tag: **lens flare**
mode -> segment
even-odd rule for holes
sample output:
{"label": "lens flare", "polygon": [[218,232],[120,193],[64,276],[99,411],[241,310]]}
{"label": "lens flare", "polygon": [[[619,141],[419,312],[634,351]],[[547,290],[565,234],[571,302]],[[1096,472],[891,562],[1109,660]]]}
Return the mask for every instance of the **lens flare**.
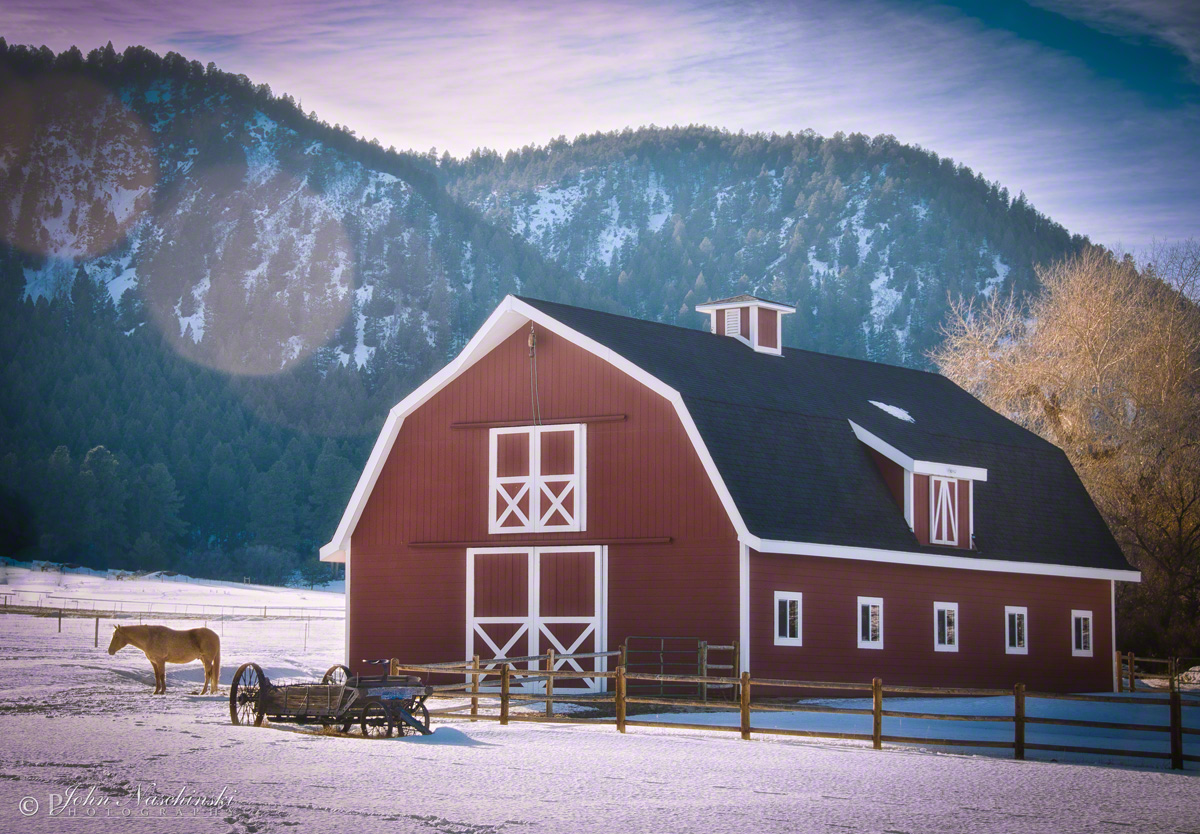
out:
{"label": "lens flare", "polygon": [[343,324],[351,307],[355,268],[354,250],[336,212],[297,178],[279,169],[264,175],[260,168],[251,177],[246,166],[222,165],[199,172],[183,191],[166,200],[154,219],[162,234],[145,254],[139,272],[139,287],[151,317],[181,356],[233,375],[261,376],[279,373],[324,345]]}

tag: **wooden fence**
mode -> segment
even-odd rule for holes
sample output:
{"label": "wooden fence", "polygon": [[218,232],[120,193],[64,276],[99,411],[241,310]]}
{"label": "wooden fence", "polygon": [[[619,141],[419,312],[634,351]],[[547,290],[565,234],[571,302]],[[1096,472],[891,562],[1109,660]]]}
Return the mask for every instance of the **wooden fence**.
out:
{"label": "wooden fence", "polygon": [[[392,658],[391,673],[464,676],[464,682],[434,684],[434,697],[469,699],[469,704],[430,710],[431,715],[472,720],[495,720],[504,725],[514,722],[612,724],[623,734],[630,726],[735,732],[748,741],[752,734],[868,741],[878,750],[885,743],[1011,749],[1015,759],[1023,759],[1029,750],[1144,758],[1169,759],[1172,769],[1182,769],[1185,762],[1200,762],[1200,756],[1184,754],[1184,736],[1200,736],[1200,728],[1183,726],[1183,706],[1200,707],[1200,698],[1185,697],[1173,683],[1167,696],[1135,699],[1117,696],[1029,692],[1019,682],[1011,690],[904,686],[886,686],[879,677],[869,683],[806,681],[753,678],[747,670],[736,676],[669,674],[628,671],[625,646],[620,651],[480,660],[407,666]],[[1029,716],[1025,707],[1030,699],[1168,706],[1167,724],[1125,723]],[[1060,745],[1026,742],[1026,729],[1030,724],[1167,734],[1167,751],[1159,751]],[[884,717],[930,720],[1011,723],[1013,740],[915,737],[883,734]],[[885,696],[1014,697],[1012,715],[967,715],[884,709]],[[753,713],[800,712],[871,716],[871,733],[855,733],[753,726]],[[736,710],[741,714],[738,726],[644,720],[627,716],[630,705]],[[727,687],[737,695],[733,702],[656,694],[629,694],[630,683],[683,686],[703,692],[705,687]],[[870,696],[872,707],[864,708],[780,702],[780,690],[808,697],[835,691]],[[554,680],[585,678],[613,680],[613,691],[584,694],[554,693]],[[554,714],[554,703],[612,704],[614,718],[575,718]],[[557,668],[567,660],[619,657],[615,671],[585,671]],[[481,688],[486,677],[499,677],[499,714],[481,713],[480,698],[493,697]],[[544,702],[542,715],[512,713],[512,703]],[[514,692],[514,685],[543,684],[541,692]],[[755,692],[768,689],[772,697],[753,701]],[[535,663],[537,669],[515,669],[516,664]]]}
{"label": "wooden fence", "polygon": [[[1165,683],[1172,689],[1179,687],[1179,674],[1187,671],[1194,665],[1200,665],[1200,658],[1177,657],[1165,658],[1152,658],[1136,656],[1134,652],[1116,652],[1114,661],[1117,672],[1117,682],[1118,692],[1137,692],[1137,681],[1155,681]],[[1138,664],[1157,671],[1137,671]]]}

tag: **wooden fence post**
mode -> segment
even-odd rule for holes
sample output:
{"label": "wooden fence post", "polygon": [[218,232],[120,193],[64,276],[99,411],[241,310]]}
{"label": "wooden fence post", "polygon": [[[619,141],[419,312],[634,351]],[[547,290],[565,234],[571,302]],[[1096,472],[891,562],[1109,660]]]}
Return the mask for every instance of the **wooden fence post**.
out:
{"label": "wooden fence post", "polygon": [[473,721],[478,714],[479,688],[480,677],[479,672],[479,654],[473,656],[472,664],[471,685],[471,706],[470,713]]}
{"label": "wooden fence post", "polygon": [[62,629],[62,611],[61,607],[58,611],[58,632],[61,633]]}
{"label": "wooden fence post", "polygon": [[[545,716],[548,718],[553,717],[554,678],[552,673],[546,680],[546,689]],[[548,672],[553,673],[555,664],[555,653],[553,649],[549,649],[547,654],[546,667]]]}
{"label": "wooden fence post", "polygon": [[500,724],[507,725],[509,718],[510,671],[510,665],[507,663],[502,664],[501,687]]}
{"label": "wooden fence post", "polygon": [[1014,759],[1021,760],[1025,759],[1025,686],[1021,683],[1014,685]]}
{"label": "wooden fence post", "polygon": [[873,746],[876,749],[882,749],[882,713],[883,693],[882,680],[879,678],[874,678],[872,682],[873,712],[873,728],[872,732]]}
{"label": "wooden fence post", "polygon": [[[698,652],[698,667],[700,676],[707,676],[708,672],[708,645],[706,641],[700,641]],[[707,701],[707,683],[703,682],[699,685],[701,700]]]}
{"label": "wooden fence post", "polygon": [[750,713],[751,691],[751,681],[749,671],[743,671],[741,675],[740,707],[741,719],[741,738],[744,740],[750,740]]}
{"label": "wooden fence post", "polygon": [[619,733],[626,733],[626,667],[622,664],[616,669],[616,689],[615,698],[616,720]]}
{"label": "wooden fence post", "polygon": [[1131,693],[1136,691],[1135,660],[1135,655],[1133,651],[1127,653],[1128,673],[1128,688]]}
{"label": "wooden fence post", "polygon": [[94,647],[98,647],[99,620],[99,617],[95,617],[95,626]]}
{"label": "wooden fence post", "polygon": [[1170,745],[1171,769],[1183,770],[1183,743],[1181,697],[1179,690],[1173,686],[1169,696],[1170,734]]}
{"label": "wooden fence post", "polygon": [[1117,687],[1117,693],[1124,693],[1123,659],[1123,655],[1118,649],[1115,653],[1115,663]]}
{"label": "wooden fence post", "polygon": [[620,652],[618,666],[621,667],[627,667],[627,644],[623,643],[620,647]]}

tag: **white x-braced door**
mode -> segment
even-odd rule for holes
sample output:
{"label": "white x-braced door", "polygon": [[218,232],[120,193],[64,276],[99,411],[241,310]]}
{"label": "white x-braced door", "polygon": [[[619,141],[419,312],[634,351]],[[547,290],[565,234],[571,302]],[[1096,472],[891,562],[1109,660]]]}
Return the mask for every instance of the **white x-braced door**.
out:
{"label": "white x-braced door", "polygon": [[[599,546],[549,546],[537,548],[490,548],[468,549],[466,559],[466,656],[479,655],[485,668],[493,671],[500,665],[495,659],[532,657],[554,651],[558,656],[606,651],[606,548]],[[596,692],[605,690],[605,679],[588,675],[608,668],[604,657],[555,660],[555,670],[579,671],[579,678],[556,678],[555,689],[559,692]],[[538,669],[538,661],[523,660],[512,663],[517,669]],[[522,685],[522,691],[541,691],[542,683]]]}

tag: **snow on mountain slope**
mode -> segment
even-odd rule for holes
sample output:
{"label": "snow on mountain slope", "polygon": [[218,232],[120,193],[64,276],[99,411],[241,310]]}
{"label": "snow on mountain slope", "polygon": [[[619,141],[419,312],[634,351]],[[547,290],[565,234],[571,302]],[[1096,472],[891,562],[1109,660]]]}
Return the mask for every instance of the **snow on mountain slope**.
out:
{"label": "snow on mountain slope", "polygon": [[105,286],[126,317],[125,330],[152,321],[177,351],[199,363],[236,374],[273,374],[322,349],[339,362],[364,365],[386,347],[389,361],[419,377],[451,355],[471,335],[467,331],[508,291],[543,280],[544,269],[516,251],[517,240],[492,229],[445,196],[419,161],[351,138],[350,134],[304,118],[289,101],[268,98],[240,77],[164,65],[154,72],[114,56],[108,84],[99,84],[83,73],[32,74],[27,82],[7,85],[0,103],[18,115],[0,137],[0,192],[14,197],[0,202],[0,238],[24,253],[25,292],[33,298],[66,294],[80,273]]}
{"label": "snow on mountain slope", "polygon": [[748,136],[701,128],[651,129],[583,137],[499,156],[482,155],[442,167],[450,190],[585,281],[616,295],[621,304],[641,315],[670,322],[697,325],[691,309],[697,302],[747,291],[800,306],[801,314],[785,322],[785,343],[921,366],[951,296],[987,295],[998,287],[1022,294],[1036,288],[1034,265],[1072,252],[1079,242],[997,186],[920,149],[900,145],[889,137]]}

